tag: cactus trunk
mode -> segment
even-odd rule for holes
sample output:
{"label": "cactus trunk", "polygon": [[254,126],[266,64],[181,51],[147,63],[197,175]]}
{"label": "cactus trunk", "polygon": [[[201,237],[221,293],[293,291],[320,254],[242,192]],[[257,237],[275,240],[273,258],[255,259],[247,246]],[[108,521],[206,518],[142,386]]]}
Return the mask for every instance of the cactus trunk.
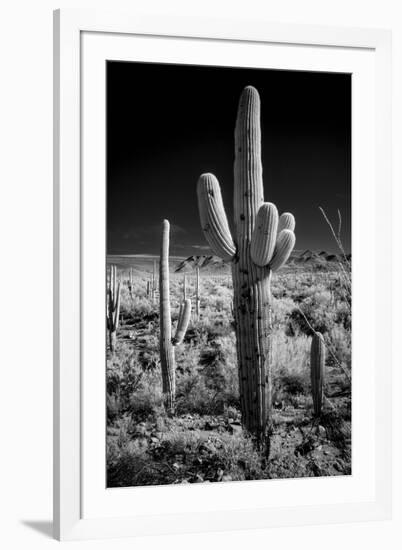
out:
{"label": "cactus trunk", "polygon": [[324,339],[321,333],[317,332],[312,336],[310,361],[311,375],[311,384],[314,412],[315,418],[319,418],[321,414],[323,397],[324,370],[325,368],[325,346]]}
{"label": "cactus trunk", "polygon": [[197,189],[201,225],[205,236],[213,251],[225,261],[232,263],[232,273],[234,296],[234,310],[239,376],[240,398],[243,424],[256,438],[259,446],[269,453],[269,437],[272,426],[272,409],[271,400],[272,386],[271,341],[272,323],[270,282],[272,273],[278,270],[287,260],[295,244],[294,228],[295,224],[294,217],[287,212],[279,221],[277,208],[271,203],[264,203],[261,155],[260,102],[258,92],[248,85],[243,91],[240,98],[235,129],[234,196],[234,236],[232,237],[223,204],[219,183],[213,174],[201,174]]}
{"label": "cactus trunk", "polygon": [[173,414],[175,405],[175,346],[181,344],[186,333],[191,313],[191,301],[186,299],[181,307],[175,336],[172,339],[171,318],[170,293],[169,264],[169,234],[170,226],[168,221],[164,219],[162,227],[162,235],[159,270],[159,288],[160,310],[160,357],[162,373],[162,388],[164,399],[164,405],[166,410],[169,414]]}
{"label": "cactus trunk", "polygon": [[234,312],[235,316],[240,395],[244,426],[255,435],[261,444],[265,443],[269,434],[271,419],[271,383],[270,350],[271,314],[270,268],[256,266],[251,258],[251,239],[258,212],[263,203],[263,190],[261,156],[260,116],[259,101],[257,94],[249,93],[246,88],[240,99],[235,132],[234,197],[234,220],[237,239],[237,255],[232,264],[232,271],[234,291]]}
{"label": "cactus trunk", "polygon": [[196,316],[197,320],[199,318],[200,310],[200,285],[199,270],[199,266],[197,266],[196,269]]}
{"label": "cactus trunk", "polygon": [[116,347],[116,343],[117,339],[116,330],[110,330],[109,333],[109,343],[111,352],[113,352],[114,354]]}
{"label": "cactus trunk", "polygon": [[109,338],[110,350],[113,354],[116,348],[117,334],[117,329],[119,325],[120,305],[120,292],[121,290],[120,283],[117,279],[117,269],[114,265],[110,266],[110,271],[108,295],[106,304],[107,308],[107,325],[109,332]]}
{"label": "cactus trunk", "polygon": [[263,446],[267,444],[271,427],[271,388],[272,384],[271,361],[271,333],[272,329],[271,308],[270,273],[265,273],[263,268],[259,268],[248,262],[244,262],[240,260],[232,265],[232,271],[234,290],[234,314],[236,330],[237,358],[238,356],[240,400],[244,426],[257,437],[258,442]]}
{"label": "cactus trunk", "polygon": [[175,382],[175,358],[174,349],[171,342],[171,322],[170,299],[169,276],[169,222],[164,220],[163,225],[160,258],[159,276],[160,298],[160,354],[162,373],[162,379],[165,407],[168,412],[174,411]]}

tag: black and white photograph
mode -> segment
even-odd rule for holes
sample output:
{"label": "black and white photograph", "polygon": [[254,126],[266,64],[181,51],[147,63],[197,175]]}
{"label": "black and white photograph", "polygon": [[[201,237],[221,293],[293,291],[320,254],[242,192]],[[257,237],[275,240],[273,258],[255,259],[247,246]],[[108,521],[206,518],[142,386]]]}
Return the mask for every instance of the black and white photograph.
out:
{"label": "black and white photograph", "polygon": [[105,333],[107,488],[118,487],[267,480],[286,478],[346,476],[351,474],[352,345],[351,220],[351,74],[247,68],[108,61],[106,73],[106,229]]}
{"label": "black and white photograph", "polygon": [[74,541],[74,550],[193,550],[218,549],[343,550],[360,546],[367,550],[397,550],[402,539],[402,473],[402,401],[399,339],[402,332],[402,154],[402,2],[349,1],[171,0],[96,2],[19,1],[3,6],[1,111],[2,171],[2,358],[1,549],[48,550],[58,542]]}

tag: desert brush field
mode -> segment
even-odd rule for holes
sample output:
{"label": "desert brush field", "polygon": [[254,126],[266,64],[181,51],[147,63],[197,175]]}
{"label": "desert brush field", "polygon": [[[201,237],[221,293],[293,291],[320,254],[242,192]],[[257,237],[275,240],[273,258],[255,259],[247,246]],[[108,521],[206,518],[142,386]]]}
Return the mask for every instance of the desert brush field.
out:
{"label": "desert brush field", "polygon": [[[119,285],[118,325],[106,351],[107,419],[107,487],[113,487],[344,475],[351,474],[351,312],[350,289],[345,282],[350,259],[322,253],[294,251],[289,262],[272,279],[272,427],[269,456],[256,445],[252,435],[242,426],[233,309],[233,289],[230,269],[217,257],[171,257],[169,266],[172,331],[176,328],[183,299],[191,300],[191,317],[182,342],[175,346],[175,402],[173,414],[164,407],[160,355],[159,283],[157,273],[159,256],[108,256],[108,273],[112,265]],[[323,396],[319,414],[314,407],[312,396],[311,355],[312,337],[316,332],[322,335],[325,351],[323,366]]]}

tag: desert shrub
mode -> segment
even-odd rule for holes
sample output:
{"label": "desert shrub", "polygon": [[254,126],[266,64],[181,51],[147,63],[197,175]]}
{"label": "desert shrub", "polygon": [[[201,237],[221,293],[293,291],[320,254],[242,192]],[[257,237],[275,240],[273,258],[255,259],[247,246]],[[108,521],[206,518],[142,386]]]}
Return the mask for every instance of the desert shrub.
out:
{"label": "desert shrub", "polygon": [[284,273],[280,272],[273,277],[271,285],[272,294],[275,299],[280,300],[280,299],[290,295],[292,291],[291,286],[292,274],[288,272]]}
{"label": "desert shrub", "polygon": [[281,331],[276,332],[272,340],[273,346],[272,352],[273,364],[273,403],[278,402],[289,401],[291,396],[299,394],[307,394],[309,386],[309,362],[310,344],[311,340],[308,336],[300,335],[292,338],[287,336]]}
{"label": "desert shrub", "polygon": [[208,293],[204,298],[204,302],[206,309],[211,309],[215,311],[226,311],[230,310],[230,307],[233,300],[233,291],[227,287],[220,285],[215,285],[211,293]]}
{"label": "desert shrub", "polygon": [[188,430],[182,427],[175,418],[169,421],[169,429],[162,433],[157,443],[151,442],[145,438],[133,439],[126,435],[122,438],[109,438],[107,446],[107,481],[109,486],[155,485],[155,484],[230,481],[250,479],[262,479],[268,476],[263,468],[261,457],[254,447],[251,438],[241,433],[234,436],[225,433],[212,435],[207,437],[198,429]]}
{"label": "desert shrub", "polygon": [[107,485],[110,487],[121,487],[139,484],[137,481],[139,473],[148,462],[147,445],[141,440],[133,440],[129,435],[125,429],[119,433],[118,437],[107,437],[106,449],[107,471]]}
{"label": "desert shrub", "polygon": [[[157,451],[156,456],[176,460],[178,455],[184,456],[185,462],[193,470],[198,470],[198,481],[229,481],[257,479],[263,479],[266,475],[261,465],[261,457],[256,450],[250,437],[242,433],[235,436],[225,433],[209,436],[206,440],[198,430],[187,432],[173,426],[170,430],[164,434],[160,447]],[[181,474],[182,478],[188,476],[188,470],[184,469]],[[190,476],[189,482],[196,480]]]}
{"label": "desert shrub", "polygon": [[292,299],[297,303],[301,303],[305,301],[306,299],[310,298],[314,295],[315,291],[311,286],[306,286],[302,284],[298,286],[298,287],[292,295]]}
{"label": "desert shrub", "polygon": [[161,383],[159,370],[144,370],[139,359],[139,353],[137,350],[126,356],[118,363],[108,364],[106,385],[107,391],[108,419],[111,421],[117,416],[128,411],[140,417],[143,417],[150,414],[160,406],[161,400]]}
{"label": "desert shrub", "polygon": [[186,368],[181,367],[177,377],[176,398],[178,413],[192,412],[202,414],[222,414],[226,405],[238,406],[238,386],[237,363],[235,357],[235,348],[234,335],[217,338],[213,343],[202,349],[190,347],[182,351],[178,363],[186,365]]}
{"label": "desert shrub", "polygon": [[332,410],[327,410],[322,413],[320,420],[321,424],[325,427],[328,434],[329,439],[333,442],[342,450],[348,452],[347,449],[350,444],[351,440],[351,436],[350,425],[344,422],[344,420],[338,411]]}
{"label": "desert shrub", "polygon": [[293,310],[289,317],[290,324],[293,331],[298,330],[307,335],[311,335],[312,333],[310,326],[315,330],[324,334],[330,330],[334,323],[335,312],[333,308],[329,307],[329,304],[324,293],[318,293],[317,298],[312,296],[304,300],[300,307]]}
{"label": "desert shrub", "polygon": [[351,366],[351,332],[343,327],[344,326],[335,325],[330,331],[327,336],[327,344],[332,352],[327,354],[327,365],[336,366],[340,363],[346,367],[350,372]]}
{"label": "desert shrub", "polygon": [[305,373],[310,351],[311,338],[304,335],[300,335],[294,338],[289,338],[281,331],[276,331],[273,336],[272,341],[272,360],[274,375],[281,376],[284,372],[291,373]]}
{"label": "desert shrub", "polygon": [[151,383],[149,380],[148,383],[144,383],[141,389],[130,396],[130,412],[138,419],[143,419],[161,414],[163,409],[163,398],[160,383],[156,386]]}
{"label": "desert shrub", "polygon": [[238,404],[238,378],[234,335],[219,338],[211,345],[203,350],[200,356],[200,373],[204,378],[206,387],[215,397],[215,402],[219,404],[219,409],[223,410],[225,404]]}
{"label": "desert shrub", "polygon": [[137,328],[146,328],[149,323],[152,322],[156,324],[158,323],[158,313],[157,306],[153,304],[149,299],[145,298],[134,298],[132,306],[128,312],[129,318],[135,323]]}
{"label": "desert shrub", "polygon": [[176,392],[176,410],[177,414],[191,413],[206,414],[219,414],[223,412],[223,404],[222,397],[208,388],[205,382],[205,378],[201,376],[197,371],[190,373],[186,373],[177,379]]}
{"label": "desert shrub", "polygon": [[225,419],[229,421],[240,421],[241,417],[239,409],[234,406],[229,405],[225,405],[223,414]]}
{"label": "desert shrub", "polygon": [[305,393],[306,389],[306,379],[304,375],[292,373],[290,374],[285,374],[282,376],[280,381],[283,391],[291,395],[296,395],[301,393]]}
{"label": "desert shrub", "polygon": [[159,340],[159,334],[154,332],[155,333],[148,334],[140,339],[137,338],[136,345],[141,348],[138,353],[138,360],[143,370],[154,369],[159,368],[160,363]]}
{"label": "desert shrub", "polygon": [[151,301],[147,298],[145,293],[141,292],[137,285],[132,291],[132,293],[130,293],[126,285],[121,285],[121,297],[120,310],[123,315],[127,315],[135,313],[139,315],[143,314],[145,315],[150,313],[155,308]]}
{"label": "desert shrub", "polygon": [[181,414],[189,412],[204,414],[209,414],[216,410],[215,396],[207,387],[199,365],[201,346],[191,346],[181,346],[177,348],[176,389],[176,413]]}
{"label": "desert shrub", "polygon": [[266,472],[262,466],[263,462],[260,455],[256,450],[251,437],[243,436],[232,437],[225,435],[220,441],[218,445],[219,459],[223,464],[223,469],[226,474],[226,480],[244,480],[263,479],[268,477]]}
{"label": "desert shrub", "polygon": [[159,368],[160,364],[160,356],[159,351],[154,350],[142,349],[138,355],[139,361],[141,365],[144,370],[153,369]]}
{"label": "desert shrub", "polygon": [[351,310],[350,305],[345,302],[338,302],[336,310],[335,321],[336,324],[341,325],[346,329],[350,331],[351,329]]}
{"label": "desert shrub", "polygon": [[199,365],[200,349],[201,351],[202,347],[191,342],[188,344],[181,345],[176,347],[175,351],[176,361],[176,374],[179,378],[181,374],[186,373],[195,372]]}
{"label": "desert shrub", "polygon": [[113,363],[107,366],[107,393],[111,394],[118,392],[120,397],[124,400],[130,396],[132,392],[136,391],[140,386],[143,375],[143,371],[138,360],[138,351],[134,351],[127,357],[123,357],[120,364]]}
{"label": "desert shrub", "polygon": [[[121,297],[120,310],[122,317],[141,324],[145,324],[151,321],[155,321],[157,319],[158,311],[158,302],[153,303],[146,295],[146,287],[147,283],[146,279],[135,279],[131,294],[126,284],[121,285]],[[136,328],[140,328],[138,324]]]}
{"label": "desert shrub", "polygon": [[200,365],[202,368],[201,372],[205,379],[206,386],[212,391],[216,393],[222,393],[225,388],[225,356],[219,344],[203,349],[200,356]]}
{"label": "desert shrub", "polygon": [[295,307],[295,302],[289,297],[278,299],[274,297],[273,299],[272,314],[272,320],[274,328],[284,328],[288,325],[290,316]]}
{"label": "desert shrub", "polygon": [[205,335],[207,341],[212,341],[219,337],[226,336],[234,332],[233,325],[233,319],[231,313],[227,313],[220,311],[216,311],[211,309],[203,312],[202,316],[197,325],[197,329],[201,335]]}
{"label": "desert shrub", "polygon": [[111,423],[117,419],[120,414],[122,409],[121,402],[119,396],[114,392],[110,392],[112,393],[107,393],[106,398],[107,415],[107,419],[108,423]]}

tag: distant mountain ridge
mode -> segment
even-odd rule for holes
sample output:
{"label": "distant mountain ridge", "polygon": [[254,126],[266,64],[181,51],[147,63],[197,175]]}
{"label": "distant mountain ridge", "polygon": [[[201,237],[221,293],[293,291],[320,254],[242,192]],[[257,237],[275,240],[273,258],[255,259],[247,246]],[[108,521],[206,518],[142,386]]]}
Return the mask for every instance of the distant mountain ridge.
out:
{"label": "distant mountain ridge", "polygon": [[[297,250],[292,252],[291,256],[288,262],[289,266],[294,265],[294,266],[306,264],[309,265],[315,265],[324,267],[327,264],[331,264],[344,261],[344,258],[342,254],[331,254],[323,250],[319,252],[308,250],[301,252]],[[198,266],[200,269],[209,268],[215,271],[226,271],[228,268],[228,264],[225,264],[222,259],[214,255],[192,255],[182,261],[176,266],[175,271],[176,273],[192,271]],[[351,254],[346,254],[346,259],[351,262]]]}
{"label": "distant mountain ridge", "polygon": [[176,274],[177,273],[195,270],[196,267],[203,268],[209,267],[215,270],[226,270],[228,265],[224,263],[222,259],[217,256],[211,255],[192,255],[187,258],[178,264],[175,269]]}
{"label": "distant mountain ridge", "polygon": [[[300,254],[292,254],[291,259],[291,263],[297,264],[301,264],[305,263],[312,264],[324,265],[327,263],[341,262],[345,260],[342,253],[336,254],[332,254],[325,251],[317,252],[309,250],[306,250]],[[346,259],[351,262],[351,254],[346,254]]]}

